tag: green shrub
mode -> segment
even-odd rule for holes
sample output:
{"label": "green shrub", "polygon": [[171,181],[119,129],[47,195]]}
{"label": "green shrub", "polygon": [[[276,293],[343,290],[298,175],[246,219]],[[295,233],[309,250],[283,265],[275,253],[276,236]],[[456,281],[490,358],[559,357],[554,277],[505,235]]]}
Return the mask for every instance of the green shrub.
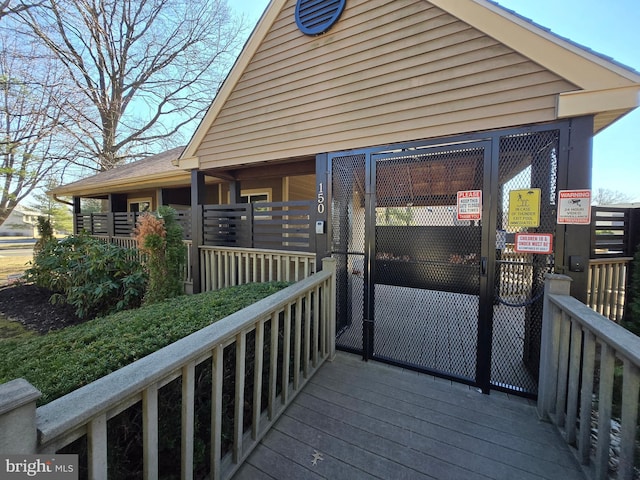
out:
{"label": "green shrub", "polygon": [[18,378],[24,378],[43,393],[40,404],[47,403],[180,339],[261,299],[278,291],[288,285],[281,283],[250,284],[213,292],[178,297],[162,302],[92,320],[41,336],[15,340],[0,340],[0,384]]}
{"label": "green shrub", "polygon": [[36,242],[34,246],[34,254],[38,255],[37,254],[48,244],[56,241],[54,234],[53,227],[49,219],[45,217],[41,216],[37,218],[37,225],[40,236]]}
{"label": "green shrub", "polygon": [[183,274],[186,257],[186,247],[183,242],[182,227],[177,223],[175,210],[169,207],[163,206],[158,209],[157,215],[146,213],[139,217],[135,232],[138,243],[139,249],[147,254],[146,266],[149,278],[144,300],[145,304],[156,303],[183,294],[184,290],[183,281]]}
{"label": "green shrub", "polygon": [[[219,291],[181,297],[96,319],[42,336],[16,340],[0,340],[0,384],[16,378],[24,378],[43,392],[39,404],[45,404],[209,325],[289,285],[275,282],[238,286]],[[142,411],[139,403],[108,421],[108,458],[110,477],[126,480],[142,477]],[[160,470],[165,478],[180,478],[180,463],[174,460],[180,456],[181,377],[159,390],[159,446]],[[211,392],[211,362],[205,361],[196,368],[195,417],[195,462],[197,472],[209,472]],[[234,409],[234,380],[235,376],[233,348],[226,348],[224,358],[224,385],[227,390],[223,410],[223,439],[231,438],[233,431],[232,417]],[[80,478],[87,477],[87,446],[84,437],[63,449],[61,453],[80,454]],[[253,341],[248,338],[248,356],[252,350]],[[250,361],[246,373],[252,378]],[[266,329],[266,339],[271,334]]]}
{"label": "green shrub", "polygon": [[113,244],[103,242],[84,234],[67,238],[59,242],[46,242],[40,251],[35,254],[31,267],[26,272],[26,280],[53,291],[52,302],[65,302],[73,306],[77,315],[81,318],[89,318],[139,306],[146,286],[146,275],[142,267],[130,250]]}
{"label": "green shrub", "polygon": [[623,326],[635,334],[640,336],[640,245],[638,245],[632,264],[632,275],[629,284],[629,300],[623,323]]}

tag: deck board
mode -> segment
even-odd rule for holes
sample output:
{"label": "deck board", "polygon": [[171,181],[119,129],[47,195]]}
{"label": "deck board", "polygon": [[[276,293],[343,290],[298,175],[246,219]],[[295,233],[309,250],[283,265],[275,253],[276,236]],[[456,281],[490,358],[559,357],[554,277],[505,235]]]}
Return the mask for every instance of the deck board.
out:
{"label": "deck board", "polygon": [[[582,471],[569,450],[551,424],[538,421],[534,405],[530,401],[501,394],[484,395],[469,387],[375,362],[362,362],[357,356],[339,352],[334,362],[326,363],[311,380],[240,469],[235,478],[358,479],[380,478],[409,479],[540,479],[559,480],[584,479]],[[312,465],[313,453],[320,453],[323,458]]]}

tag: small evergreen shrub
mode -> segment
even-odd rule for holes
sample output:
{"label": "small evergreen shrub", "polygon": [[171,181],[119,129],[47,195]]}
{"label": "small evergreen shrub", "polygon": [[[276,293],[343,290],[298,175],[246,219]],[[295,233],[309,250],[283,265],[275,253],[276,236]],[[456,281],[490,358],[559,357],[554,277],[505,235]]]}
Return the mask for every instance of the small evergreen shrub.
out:
{"label": "small evergreen shrub", "polygon": [[635,334],[640,336],[640,245],[638,245],[632,264],[632,275],[629,284],[629,301],[627,306],[627,310],[624,317],[623,326]]}
{"label": "small evergreen shrub", "polygon": [[26,280],[53,291],[51,302],[65,302],[73,306],[77,315],[81,318],[90,318],[139,306],[146,286],[146,274],[137,260],[130,254],[130,250],[113,244],[103,242],[84,234],[66,238],[59,242],[48,242],[36,253],[29,269],[25,272]]}
{"label": "small evergreen shrub", "polygon": [[48,243],[56,241],[54,234],[53,227],[49,219],[45,217],[41,216],[37,218],[37,226],[40,236],[36,242],[34,246],[34,254],[36,254],[42,250]]}
{"label": "small evergreen shrub", "polygon": [[155,303],[183,294],[184,266],[186,259],[186,247],[183,242],[182,227],[177,223],[175,210],[169,207],[164,206],[159,208],[157,215],[146,213],[139,217],[136,228],[134,232],[138,243],[138,248],[148,256],[145,264],[149,278],[144,300],[145,305]]}

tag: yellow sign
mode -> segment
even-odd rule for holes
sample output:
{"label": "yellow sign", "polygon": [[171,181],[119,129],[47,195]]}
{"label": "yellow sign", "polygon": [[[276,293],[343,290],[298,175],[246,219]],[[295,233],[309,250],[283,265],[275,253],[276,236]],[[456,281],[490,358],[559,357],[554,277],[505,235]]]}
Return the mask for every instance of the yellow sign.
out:
{"label": "yellow sign", "polygon": [[508,222],[510,227],[540,227],[540,221],[541,189],[537,188],[520,190],[510,190],[509,195]]}

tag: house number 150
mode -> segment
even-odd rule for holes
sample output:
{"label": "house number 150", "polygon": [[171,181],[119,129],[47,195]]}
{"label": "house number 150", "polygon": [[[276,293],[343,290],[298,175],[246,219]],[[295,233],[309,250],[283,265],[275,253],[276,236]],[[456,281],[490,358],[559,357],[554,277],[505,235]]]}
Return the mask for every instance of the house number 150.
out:
{"label": "house number 150", "polygon": [[323,214],[325,211],[325,199],[323,189],[323,184],[322,182],[318,184],[317,205],[317,210],[319,214]]}

